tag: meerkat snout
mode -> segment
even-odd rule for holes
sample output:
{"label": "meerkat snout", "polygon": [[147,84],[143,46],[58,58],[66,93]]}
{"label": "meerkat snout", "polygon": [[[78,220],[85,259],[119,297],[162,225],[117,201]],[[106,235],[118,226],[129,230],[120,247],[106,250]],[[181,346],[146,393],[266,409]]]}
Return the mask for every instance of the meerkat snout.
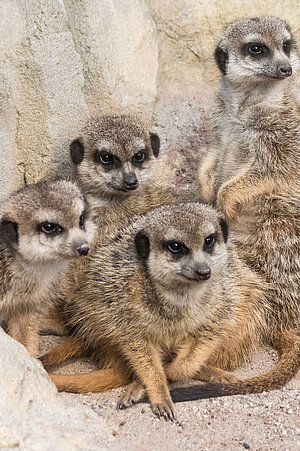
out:
{"label": "meerkat snout", "polygon": [[281,75],[284,79],[284,77],[288,77],[292,75],[293,71],[292,72],[292,67],[288,64],[284,65],[280,65],[278,69],[279,75],[279,76]]}
{"label": "meerkat snout", "polygon": [[126,172],[123,176],[123,185],[126,190],[134,190],[138,188],[139,183],[135,173],[131,172],[127,173]]}
{"label": "meerkat snout", "polygon": [[85,243],[86,244],[82,244],[79,248],[78,246],[77,251],[80,256],[84,256],[88,255],[89,249],[88,245]]}
{"label": "meerkat snout", "polygon": [[210,278],[211,274],[211,270],[209,266],[205,263],[202,263],[198,264],[195,271],[196,275],[199,279],[200,280],[207,280]]}

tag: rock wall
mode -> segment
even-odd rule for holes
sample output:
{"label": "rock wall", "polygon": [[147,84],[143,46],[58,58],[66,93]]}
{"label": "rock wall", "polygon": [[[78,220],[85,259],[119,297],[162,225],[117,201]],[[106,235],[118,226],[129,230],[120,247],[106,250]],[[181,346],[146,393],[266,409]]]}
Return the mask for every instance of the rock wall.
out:
{"label": "rock wall", "polygon": [[298,0],[268,0],[259,3],[240,0],[80,0],[0,0],[1,39],[0,44],[0,200],[8,193],[20,185],[56,175],[67,176],[69,172],[68,146],[71,140],[78,135],[89,115],[134,112],[153,120],[153,125],[161,135],[165,153],[165,160],[172,176],[177,172],[185,177],[187,166],[195,163],[208,138],[207,120],[210,102],[219,77],[212,56],[214,47],[223,26],[234,18],[268,14],[278,15],[288,21],[299,37],[300,11]]}

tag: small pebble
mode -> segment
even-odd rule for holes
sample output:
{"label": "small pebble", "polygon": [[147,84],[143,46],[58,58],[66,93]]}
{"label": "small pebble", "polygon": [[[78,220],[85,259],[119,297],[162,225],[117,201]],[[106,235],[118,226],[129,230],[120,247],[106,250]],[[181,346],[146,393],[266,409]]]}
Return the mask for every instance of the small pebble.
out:
{"label": "small pebble", "polygon": [[247,443],[245,442],[241,445],[246,449],[250,449],[250,445]]}

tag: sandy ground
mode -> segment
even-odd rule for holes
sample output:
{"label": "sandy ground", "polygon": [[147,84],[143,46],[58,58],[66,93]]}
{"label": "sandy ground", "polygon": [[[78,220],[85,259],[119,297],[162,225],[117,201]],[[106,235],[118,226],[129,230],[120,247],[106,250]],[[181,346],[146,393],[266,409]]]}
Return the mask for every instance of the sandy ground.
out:
{"label": "sandy ground", "polygon": [[[65,393],[60,394],[73,405],[84,404],[106,418],[112,430],[112,436],[109,442],[99,443],[99,449],[118,450],[154,451],[159,450],[216,450],[220,449],[229,450],[247,449],[258,450],[300,450],[300,372],[284,389],[256,395],[237,396],[203,400],[176,404],[177,424],[156,419],[153,415],[148,404],[143,403],[134,406],[124,411],[116,410],[116,406],[122,392],[123,388],[100,394],[77,395]],[[235,373],[241,377],[249,377],[264,372],[274,364],[276,357],[272,351],[264,350],[258,354],[244,367]],[[91,361],[81,359],[66,365],[56,372],[66,373],[77,372],[83,372],[96,368]],[[45,336],[40,339],[40,352],[44,353],[57,343],[63,341],[63,337]]]}

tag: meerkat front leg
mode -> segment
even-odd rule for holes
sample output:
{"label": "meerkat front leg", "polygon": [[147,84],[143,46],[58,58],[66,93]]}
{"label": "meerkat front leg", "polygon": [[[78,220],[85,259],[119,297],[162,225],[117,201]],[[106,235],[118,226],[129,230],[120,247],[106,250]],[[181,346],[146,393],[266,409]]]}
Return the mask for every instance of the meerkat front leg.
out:
{"label": "meerkat front leg", "polygon": [[202,366],[200,370],[195,374],[194,378],[203,382],[216,383],[232,383],[238,381],[238,378],[232,373],[209,365],[207,366]]}
{"label": "meerkat front leg", "polygon": [[275,189],[274,180],[270,177],[257,173],[252,170],[248,170],[247,172],[241,175],[237,175],[221,186],[217,194],[217,207],[224,215],[227,220],[232,220],[242,209],[243,205],[260,195]]}
{"label": "meerkat front leg", "polygon": [[[145,388],[149,399],[151,408],[154,414],[159,417],[163,417],[167,420],[175,421],[174,407],[171,398],[167,382],[167,380],[158,351],[154,345],[147,343],[135,342],[131,340],[129,347],[127,342],[125,347],[124,345],[125,356],[129,362],[130,365],[141,383]],[[138,390],[138,386],[136,383],[133,388]],[[122,408],[126,407],[123,400]]]}
{"label": "meerkat front leg", "polygon": [[32,357],[36,358],[38,354],[38,336],[39,326],[38,317],[31,316],[27,315],[19,315],[9,319],[7,323],[8,328],[8,332],[13,338],[21,343],[25,346]]}
{"label": "meerkat front leg", "polygon": [[227,372],[207,365],[206,363],[219,344],[219,339],[210,339],[213,337],[208,337],[205,339],[200,339],[194,338],[189,342],[182,346],[172,363],[167,366],[165,370],[167,376],[170,381],[177,381],[189,378],[195,378],[200,380],[213,382],[235,381],[236,377]]}
{"label": "meerkat front leg", "polygon": [[211,151],[204,159],[200,166],[198,173],[199,191],[202,200],[210,204],[214,203],[216,199],[216,167],[218,159],[217,152]]}
{"label": "meerkat front leg", "polygon": [[145,392],[145,388],[144,387],[139,380],[137,380],[128,385],[128,386],[118,405],[119,410],[120,409],[124,409],[139,401],[143,396]]}

